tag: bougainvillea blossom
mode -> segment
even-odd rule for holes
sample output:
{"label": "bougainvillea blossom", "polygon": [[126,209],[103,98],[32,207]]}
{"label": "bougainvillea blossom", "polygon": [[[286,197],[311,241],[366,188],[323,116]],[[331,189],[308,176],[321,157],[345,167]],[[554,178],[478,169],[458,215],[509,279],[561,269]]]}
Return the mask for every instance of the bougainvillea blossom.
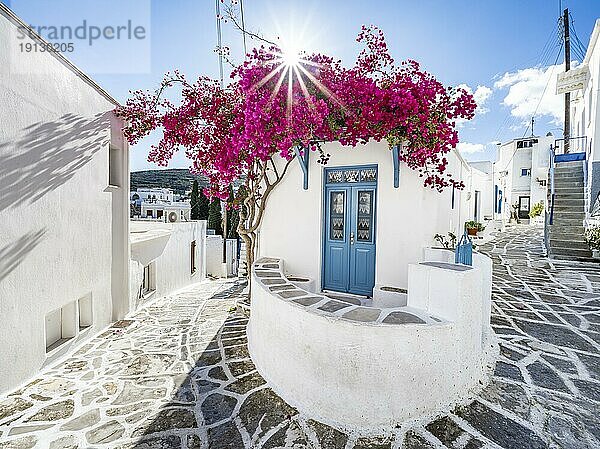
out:
{"label": "bougainvillea blossom", "polygon": [[[463,89],[446,87],[411,60],[396,65],[389,53],[382,31],[374,27],[364,27],[356,40],[364,46],[353,67],[344,67],[341,62],[320,54],[300,54],[295,64],[286,63],[286,57],[278,47],[253,49],[243,64],[233,70],[230,84],[222,89],[218,81],[203,77],[191,83],[179,72],[167,73],[157,92],[135,91],[125,105],[117,109],[117,113],[128,121],[125,134],[132,145],[157,128],[163,131],[161,141],[150,150],[149,160],[165,166],[177,150],[184,149],[195,171],[204,173],[210,180],[210,194],[225,198],[230,184],[239,178],[257,175],[253,171],[256,162],[265,162],[278,155],[288,160],[294,157],[293,147],[298,146],[305,151],[318,151],[322,162],[328,161],[320,144],[333,141],[352,146],[372,140],[386,140],[391,145],[401,145],[401,159],[424,178],[424,185],[440,190],[449,185],[461,188],[462,184],[447,173],[447,154],[459,143],[455,120],[472,118],[476,107],[473,97]],[[163,91],[176,85],[181,85],[181,100],[176,104],[163,97]]]}

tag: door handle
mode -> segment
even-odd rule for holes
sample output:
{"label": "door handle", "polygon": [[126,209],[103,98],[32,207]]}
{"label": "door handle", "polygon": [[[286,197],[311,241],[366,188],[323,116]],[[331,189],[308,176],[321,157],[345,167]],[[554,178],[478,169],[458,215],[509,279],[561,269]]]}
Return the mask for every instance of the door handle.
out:
{"label": "door handle", "polygon": [[350,234],[350,244],[353,245],[354,243],[354,234],[352,231]]}

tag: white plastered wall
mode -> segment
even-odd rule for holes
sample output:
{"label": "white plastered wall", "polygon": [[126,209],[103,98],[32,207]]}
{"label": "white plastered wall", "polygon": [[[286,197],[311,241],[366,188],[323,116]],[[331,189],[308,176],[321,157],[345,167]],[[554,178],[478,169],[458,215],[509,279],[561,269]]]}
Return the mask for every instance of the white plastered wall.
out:
{"label": "white plastered wall", "polygon": [[[128,274],[125,266],[128,256],[128,162],[127,147],[120,134],[120,124],[112,115],[114,102],[82,74],[59,57],[45,52],[19,53],[19,70],[10,59],[10,45],[15,43],[18,23],[3,7],[0,12],[0,169],[0,323],[0,392],[17,386],[78,343],[126,312]],[[50,353],[46,354],[45,316],[60,308],[69,311],[80,298],[91,296],[93,325]],[[109,188],[109,144],[118,150],[119,186]],[[65,320],[77,320],[77,314],[65,313]]]}
{"label": "white plastered wall", "polygon": [[[133,226],[144,228],[156,234],[155,238],[138,241],[132,241],[130,269],[131,273],[130,296],[130,310],[134,310],[142,303],[149,299],[164,296],[189,285],[204,280],[206,276],[206,220],[199,221],[170,223],[152,222],[133,222]],[[154,263],[152,283],[155,291],[149,296],[140,298],[139,294],[143,279],[144,266]],[[191,267],[191,244],[194,240],[196,244],[196,271],[192,274]]]}
{"label": "white plastered wall", "polygon": [[[400,188],[393,187],[393,169],[391,153],[386,142],[373,142],[353,148],[334,143],[325,144],[323,150],[331,155],[327,168],[342,166],[376,164],[378,168],[376,223],[376,284],[407,288],[408,263],[420,262],[422,247],[434,244],[433,236],[437,233],[446,234],[449,230],[459,234],[471,208],[465,191],[455,190],[455,209],[451,208],[452,188],[447,188],[441,193],[423,186],[423,178],[404,164],[400,164]],[[318,289],[321,284],[322,250],[323,179],[324,167],[317,163],[317,155],[311,152],[309,164],[309,190],[302,190],[303,174],[298,161],[293,160],[285,177],[271,194],[259,233],[258,256],[279,257],[285,260],[288,274],[316,279]],[[454,179],[466,179],[470,177],[470,167],[452,151],[449,155],[448,171],[454,174]],[[469,188],[469,181],[465,181],[466,187]]]}

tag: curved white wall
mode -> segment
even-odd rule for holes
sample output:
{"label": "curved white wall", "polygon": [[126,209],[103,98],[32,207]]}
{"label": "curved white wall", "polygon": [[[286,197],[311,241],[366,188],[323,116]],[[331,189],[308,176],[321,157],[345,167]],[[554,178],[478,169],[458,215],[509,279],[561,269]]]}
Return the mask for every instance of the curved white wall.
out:
{"label": "curved white wall", "polygon": [[314,294],[286,287],[288,281],[280,275],[281,263],[277,260],[259,260],[253,279],[251,315],[248,332],[250,354],[259,371],[283,399],[309,416],[343,427],[373,430],[392,427],[404,421],[439,412],[466,399],[486,382],[490,368],[488,356],[492,348],[491,339],[482,339],[485,326],[482,322],[482,278],[479,269],[453,265],[449,269],[420,264],[410,266],[408,308],[396,308],[415,313],[418,306],[422,312],[437,317],[422,324],[387,324],[381,320],[390,310],[374,308],[382,315],[374,321],[363,322],[346,318],[350,314],[328,313],[319,308],[322,301],[306,306],[298,303],[304,296],[316,299]]}
{"label": "curved white wall", "polygon": [[[423,187],[423,179],[403,163],[400,164],[400,188],[393,188],[393,169],[391,152],[386,142],[373,142],[355,147],[344,147],[337,142],[323,145],[324,152],[332,154],[327,169],[338,166],[378,164],[376,239],[376,284],[403,288],[407,286],[407,265],[421,260],[422,247],[433,244],[433,238],[436,233],[446,234],[449,230],[459,234],[472,206],[473,201],[467,202],[467,194],[455,190],[455,209],[451,208],[452,188],[447,188],[442,193]],[[259,233],[258,256],[263,255],[285,258],[287,274],[313,278],[319,290],[321,285],[322,247],[322,227],[323,165],[317,163],[317,155],[311,152],[309,168],[309,190],[302,190],[303,175],[298,161],[293,161],[286,176],[271,194]],[[469,177],[469,169],[453,152],[448,155],[450,172],[458,179]]]}

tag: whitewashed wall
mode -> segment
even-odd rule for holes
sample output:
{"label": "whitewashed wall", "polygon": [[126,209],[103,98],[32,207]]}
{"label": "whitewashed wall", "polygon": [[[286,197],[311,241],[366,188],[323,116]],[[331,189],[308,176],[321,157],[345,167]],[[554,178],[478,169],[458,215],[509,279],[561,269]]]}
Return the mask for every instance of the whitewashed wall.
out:
{"label": "whitewashed wall", "polygon": [[217,277],[221,277],[224,271],[223,264],[223,238],[219,235],[208,235],[206,242],[206,254],[207,274]]}
{"label": "whitewashed wall", "polygon": [[[128,212],[128,160],[127,147],[120,132],[121,125],[112,117],[113,100],[76,69],[58,56],[45,52],[19,53],[18,71],[10,57],[10,45],[15,44],[18,22],[5,8],[0,8],[0,333],[0,392],[15,387],[80,341],[124,314],[127,308]],[[74,306],[79,298],[92,298],[92,326],[81,333],[75,328],[75,337],[55,351],[46,354],[45,321],[47,315],[63,306],[75,313],[65,317],[76,328],[77,312]],[[109,187],[109,143],[116,149],[119,168],[118,186]]]}
{"label": "whitewashed wall", "polygon": [[[459,234],[472,211],[466,192],[455,191],[455,209],[451,208],[451,187],[441,193],[424,187],[422,177],[402,163],[400,169],[400,185],[397,189],[393,187],[393,170],[391,153],[386,142],[370,142],[355,148],[343,147],[337,143],[331,143],[324,146],[325,152],[332,154],[327,168],[350,165],[377,164],[379,169],[377,199],[376,245],[376,284],[407,288],[408,263],[420,262],[422,247],[433,244],[433,238],[436,233],[446,234],[449,230]],[[303,175],[298,161],[293,161],[285,178],[271,194],[259,234],[258,255],[284,258],[288,274],[316,279],[318,288],[321,284],[322,250],[322,224],[323,166],[317,163],[317,158],[314,153],[310,155],[309,178],[309,190],[302,190]],[[449,169],[457,178],[470,176],[470,167],[453,152],[449,154]]]}
{"label": "whitewashed wall", "polygon": [[[190,284],[204,280],[206,276],[206,220],[189,222],[167,223],[143,221],[131,223],[132,227],[131,257],[130,268],[131,275],[130,290],[130,310],[134,310],[141,304],[150,299],[167,295]],[[154,292],[147,296],[140,298],[139,292],[142,284],[144,266],[154,262]],[[191,245],[192,241],[196,241],[196,273],[191,273]]]}

